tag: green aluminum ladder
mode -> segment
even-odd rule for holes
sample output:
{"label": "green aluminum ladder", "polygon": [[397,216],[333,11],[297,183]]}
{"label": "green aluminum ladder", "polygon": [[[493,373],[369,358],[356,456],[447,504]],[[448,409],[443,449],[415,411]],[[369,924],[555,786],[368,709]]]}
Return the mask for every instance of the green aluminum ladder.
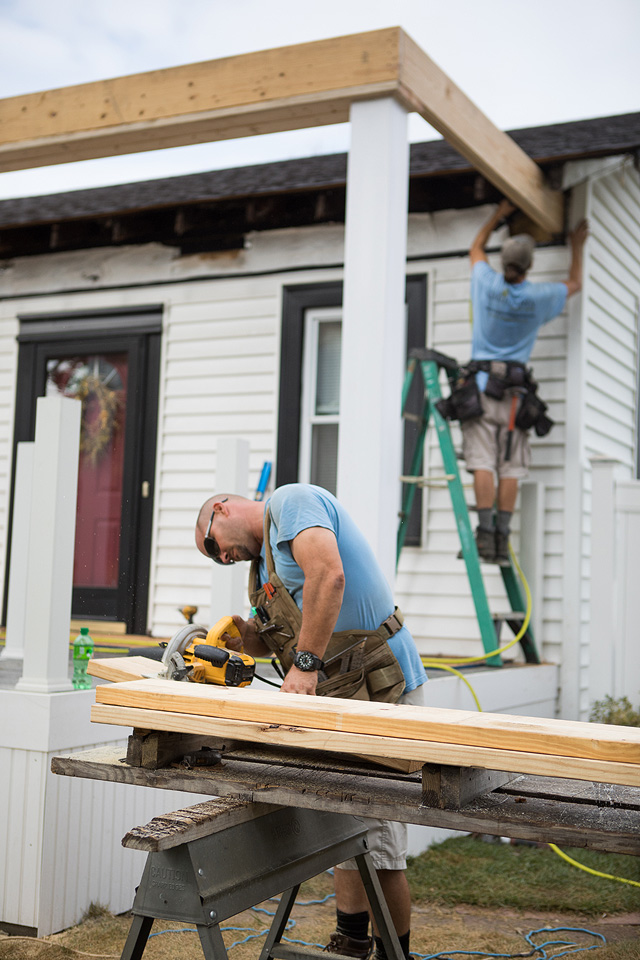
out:
{"label": "green aluminum ladder", "polygon": [[[406,537],[408,520],[414,500],[416,488],[421,478],[425,440],[430,419],[433,419],[439,443],[460,542],[485,653],[489,655],[499,647],[500,628],[504,620],[516,635],[522,625],[525,607],[524,598],[512,561],[499,567],[512,613],[494,617],[490,610],[456,455],[448,422],[438,411],[436,404],[442,397],[440,386],[440,370],[444,368],[451,387],[458,379],[459,367],[454,359],[433,350],[416,348],[411,351],[402,391],[402,416],[417,425],[417,436],[409,473],[403,480],[404,488],[397,543],[397,558],[398,562]],[[424,388],[421,413],[414,414],[407,410],[409,395],[417,370],[421,373]],[[540,663],[530,623],[520,641],[526,662]],[[487,656],[487,665],[502,666],[501,656]]]}

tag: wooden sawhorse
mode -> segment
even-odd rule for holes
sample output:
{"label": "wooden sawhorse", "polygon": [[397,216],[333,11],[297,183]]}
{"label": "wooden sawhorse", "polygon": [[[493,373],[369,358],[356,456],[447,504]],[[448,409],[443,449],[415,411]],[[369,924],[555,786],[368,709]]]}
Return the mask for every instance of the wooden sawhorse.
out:
{"label": "wooden sawhorse", "polygon": [[219,798],[157,818],[142,827],[135,828],[123,838],[124,846],[147,850],[148,857],[132,910],[134,917],[120,960],[140,960],[155,918],[195,924],[206,960],[228,960],[219,923],[269,898],[283,894],[260,955],[260,960],[326,960],[326,955],[316,948],[290,946],[281,942],[300,883],[354,856],[389,960],[405,960],[368,850],[365,822],[350,815]]}

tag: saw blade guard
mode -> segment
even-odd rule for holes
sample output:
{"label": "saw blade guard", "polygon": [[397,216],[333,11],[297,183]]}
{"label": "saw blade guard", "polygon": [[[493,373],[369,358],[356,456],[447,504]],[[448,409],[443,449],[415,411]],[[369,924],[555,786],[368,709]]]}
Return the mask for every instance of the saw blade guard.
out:
{"label": "saw blade guard", "polygon": [[186,666],[183,655],[190,644],[198,640],[204,640],[207,636],[207,628],[198,624],[185,624],[167,644],[162,659],[162,666],[158,676],[167,679],[177,679],[179,673],[184,673]]}

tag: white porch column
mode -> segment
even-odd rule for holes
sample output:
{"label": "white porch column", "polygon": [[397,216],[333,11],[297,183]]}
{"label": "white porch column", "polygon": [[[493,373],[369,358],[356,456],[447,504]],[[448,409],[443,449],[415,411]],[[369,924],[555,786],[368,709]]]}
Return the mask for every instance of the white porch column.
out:
{"label": "white porch column", "polygon": [[30,528],[33,476],[34,448],[33,442],[20,442],[17,446],[16,471],[8,593],[6,641],[4,650],[0,655],[6,658],[22,659],[24,654],[25,621],[28,597],[27,590],[29,532]]}
{"label": "white porch column", "polygon": [[337,494],[369,541],[391,585],[394,581],[402,448],[401,393],[405,362],[405,284],[408,196],[409,153],[406,110],[391,97],[354,103],[351,108],[351,142],[348,159],[338,467]]}
{"label": "white porch column", "polygon": [[591,458],[592,476],[591,532],[589,664],[589,703],[603,699],[605,695],[620,696],[617,680],[616,660],[620,655],[622,640],[620,635],[619,592],[617,587],[616,552],[616,524],[615,493],[617,461],[601,457]]}
{"label": "white porch column", "polygon": [[23,677],[18,681],[16,689],[44,693],[72,690],[69,675],[69,645],[76,514],[81,406],[77,400],[57,396],[38,398],[37,403],[28,563]]}
{"label": "white porch column", "polygon": [[[243,613],[247,599],[245,587],[247,572],[246,564],[240,563],[230,567],[212,563],[211,586],[210,623],[204,625],[211,627],[224,616]],[[248,496],[249,442],[238,438],[219,438],[217,442],[216,465],[216,493],[234,493],[241,496]]]}

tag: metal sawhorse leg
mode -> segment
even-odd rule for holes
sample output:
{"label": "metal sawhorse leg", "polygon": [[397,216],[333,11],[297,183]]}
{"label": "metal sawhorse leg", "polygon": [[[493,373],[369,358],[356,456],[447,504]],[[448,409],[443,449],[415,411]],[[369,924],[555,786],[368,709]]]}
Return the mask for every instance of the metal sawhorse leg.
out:
{"label": "metal sawhorse leg", "polygon": [[390,960],[405,960],[368,851],[366,822],[351,816],[311,810],[283,807],[264,816],[162,851],[149,853],[132,910],[134,917],[120,960],[140,960],[155,918],[194,924],[198,930],[205,960],[228,960],[219,923],[273,896],[282,895],[259,960],[309,960],[314,957],[326,960],[325,954],[316,948],[298,948],[281,942],[300,884],[304,881],[354,856],[368,896],[372,914]]}

